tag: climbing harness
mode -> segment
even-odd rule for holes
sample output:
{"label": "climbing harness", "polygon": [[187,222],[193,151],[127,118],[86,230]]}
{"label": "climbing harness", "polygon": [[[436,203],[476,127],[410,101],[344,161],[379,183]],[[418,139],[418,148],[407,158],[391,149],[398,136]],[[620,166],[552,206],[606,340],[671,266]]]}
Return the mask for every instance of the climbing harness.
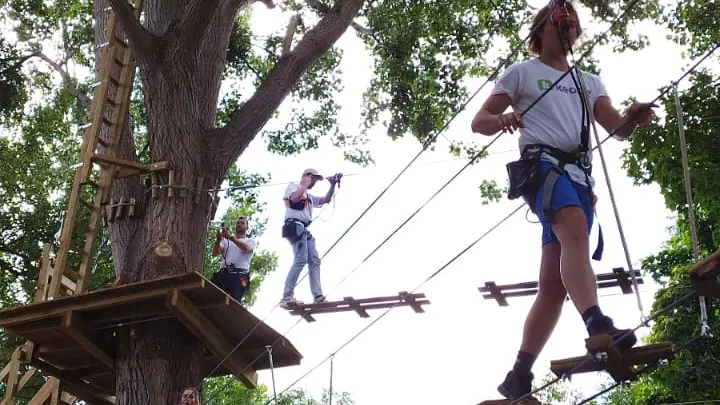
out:
{"label": "climbing harness", "polygon": [[[693,258],[696,263],[700,261],[699,243],[698,238],[695,214],[693,198],[687,153],[687,149],[684,126],[682,107],[678,89],[678,82],[673,82],[673,91],[676,110],[679,140],[680,140],[680,149],[683,169],[685,190],[688,207],[688,211],[691,235]],[[707,336],[710,332],[705,297],[700,294],[699,298],[701,322],[701,336]]]}
{"label": "climbing harness", "polygon": [[[582,111],[580,131],[580,143],[575,150],[568,152],[543,144],[534,144],[526,145],[522,150],[520,159],[510,162],[506,165],[509,181],[508,198],[512,200],[522,197],[526,200],[531,211],[537,215],[540,209],[546,222],[552,223],[554,218],[554,212],[551,205],[552,194],[557,181],[564,176],[570,176],[564,165],[573,164],[580,168],[584,174],[591,204],[594,198],[593,187],[589,179],[592,174],[592,165],[589,152],[589,122],[591,121],[589,103],[585,96],[585,86],[578,80],[580,73],[576,62],[569,72],[580,99]],[[557,27],[561,44],[571,51],[571,47],[567,40],[569,26],[570,14],[564,1],[557,1],[553,3],[551,14],[551,23]],[[595,251],[591,257],[595,260],[601,260],[604,244],[601,226],[598,222],[598,243]],[[544,161],[553,165],[550,169],[541,173],[540,164]],[[542,189],[541,207],[536,207],[536,195]],[[544,155],[551,157],[556,161],[544,159]]]}

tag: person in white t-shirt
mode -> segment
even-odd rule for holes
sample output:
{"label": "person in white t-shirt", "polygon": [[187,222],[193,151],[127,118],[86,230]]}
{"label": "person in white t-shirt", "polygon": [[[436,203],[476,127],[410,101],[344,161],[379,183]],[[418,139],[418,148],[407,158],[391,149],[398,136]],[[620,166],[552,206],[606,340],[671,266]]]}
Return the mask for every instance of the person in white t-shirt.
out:
{"label": "person in white t-shirt", "polygon": [[222,255],[222,259],[220,269],[213,277],[211,281],[229,294],[236,300],[240,302],[250,285],[250,280],[249,273],[251,261],[256,247],[256,242],[252,239],[246,236],[248,228],[248,221],[244,216],[237,219],[235,227],[235,235],[231,235],[224,226],[216,234],[216,241],[213,247],[213,256]]}
{"label": "person in white t-shirt", "polygon": [[[618,140],[627,140],[639,125],[645,125],[652,119],[654,103],[637,103],[628,108],[624,117],[613,107],[599,76],[569,68],[567,57],[568,52],[582,31],[573,5],[569,2],[549,5],[540,9],[532,22],[529,49],[537,57],[513,64],[499,78],[492,92],[472,121],[471,127],[474,132],[489,136],[501,131],[511,133],[519,129],[520,160],[507,164],[510,179],[509,198],[523,197],[542,224],[542,255],[537,296],[525,322],[523,338],[514,366],[497,390],[507,399],[531,399],[532,366],[551,334],[560,315],[565,297],[568,293],[584,322],[589,335],[610,334],[622,350],[632,347],[637,341],[631,330],[618,330],[609,317],[603,314],[598,305],[597,287],[589,256],[589,235],[594,216],[593,189],[594,182],[591,174],[590,115],[585,105],[589,104],[598,123]],[[579,89],[584,88],[588,97],[582,97]],[[512,112],[504,113],[511,106]]]}
{"label": "person in white t-shirt", "polygon": [[337,174],[329,178],[330,188],[324,197],[315,196],[306,192],[314,187],[317,182],[324,178],[313,169],[307,169],[302,174],[300,183],[290,183],[286,189],[283,198],[286,204],[285,221],[282,234],[291,244],[294,255],[294,261],[287,275],[282,298],[279,305],[287,310],[298,302],[294,297],[294,289],[300,274],[305,265],[308,264],[310,287],[314,303],[325,302],[326,298],[322,291],[320,273],[320,258],[316,248],[315,239],[308,229],[311,222],[313,209],[321,206],[330,202],[333,196],[336,185],[342,175]]}

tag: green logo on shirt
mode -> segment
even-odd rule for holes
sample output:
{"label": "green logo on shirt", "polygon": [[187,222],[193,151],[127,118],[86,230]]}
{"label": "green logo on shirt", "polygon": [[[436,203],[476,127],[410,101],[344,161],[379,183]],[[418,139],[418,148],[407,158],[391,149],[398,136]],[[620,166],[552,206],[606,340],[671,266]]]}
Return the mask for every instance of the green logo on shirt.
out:
{"label": "green logo on shirt", "polygon": [[538,87],[541,91],[545,91],[551,88],[553,83],[551,80],[543,79],[538,79],[537,81]]}
{"label": "green logo on shirt", "polygon": [[[539,90],[543,91],[547,91],[553,87],[553,81],[546,79],[537,79],[537,83]],[[559,83],[554,86],[555,90],[563,92],[567,94],[576,94],[579,92],[575,86],[571,87],[567,87]],[[588,87],[585,92],[589,95],[591,93]]]}

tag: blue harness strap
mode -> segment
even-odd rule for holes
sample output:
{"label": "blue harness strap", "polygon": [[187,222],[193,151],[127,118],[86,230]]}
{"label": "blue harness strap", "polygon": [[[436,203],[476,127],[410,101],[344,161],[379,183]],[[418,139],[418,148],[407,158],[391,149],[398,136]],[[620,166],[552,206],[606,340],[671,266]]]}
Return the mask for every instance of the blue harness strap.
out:
{"label": "blue harness strap", "polygon": [[[540,146],[541,151],[544,151],[557,159],[559,164],[554,165],[552,169],[548,171],[542,180],[542,193],[543,193],[541,210],[545,219],[548,223],[552,223],[554,219],[554,212],[551,205],[553,191],[557,180],[561,177],[567,175],[563,165],[571,162],[564,156],[556,156],[554,148],[546,147],[539,145],[532,146]],[[598,241],[597,246],[592,256],[592,260],[600,261],[604,250],[604,241],[601,226],[598,220]],[[579,165],[585,174],[590,196],[590,202],[593,198],[592,188],[590,185],[588,169],[586,169],[581,165]]]}

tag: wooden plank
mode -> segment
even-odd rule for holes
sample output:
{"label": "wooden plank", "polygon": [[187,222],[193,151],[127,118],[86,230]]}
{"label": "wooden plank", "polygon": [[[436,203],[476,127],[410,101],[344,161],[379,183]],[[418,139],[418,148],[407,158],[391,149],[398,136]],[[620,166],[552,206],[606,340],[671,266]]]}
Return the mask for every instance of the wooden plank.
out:
{"label": "wooden plank", "polygon": [[671,360],[674,356],[674,345],[669,342],[662,342],[645,346],[635,347],[625,351],[620,350],[617,346],[611,347],[612,338],[608,335],[599,335],[586,339],[586,347],[590,353],[583,356],[551,361],[551,370],[556,376],[560,377],[566,374],[576,374],[600,371],[607,371],[616,382],[631,381],[637,378],[638,366],[650,364],[663,360]]}
{"label": "wooden plank", "polygon": [[[233,348],[220,330],[211,323],[207,319],[179,290],[175,289],[168,296],[167,306],[176,316],[195,336],[204,341],[210,351],[221,359],[225,358],[231,352]],[[257,388],[257,373],[241,358],[235,352],[224,361],[228,368],[249,388]]]}
{"label": "wooden plank", "polygon": [[109,393],[104,391],[99,387],[93,385],[74,377],[70,377],[71,373],[67,373],[37,358],[33,360],[33,366],[50,374],[57,377],[62,381],[64,390],[95,405],[114,405],[116,399]]}
{"label": "wooden plank", "polygon": [[91,356],[110,369],[114,369],[114,360],[107,354],[100,349],[85,336],[81,330],[87,329],[82,325],[84,324],[79,315],[71,311],[67,311],[62,318],[62,329],[65,334],[83,348]]}
{"label": "wooden plank", "polygon": [[129,302],[161,296],[166,294],[174,289],[186,290],[190,289],[203,288],[207,282],[199,273],[193,272],[177,276],[170,276],[142,282],[111,287],[71,297],[4,309],[0,310],[0,328],[11,329],[14,325],[46,317],[57,316],[67,311],[76,311],[103,308],[125,304]]}
{"label": "wooden plank", "polygon": [[[310,315],[315,314],[354,311],[354,307],[350,306],[344,301],[334,301],[317,304],[299,304],[291,307],[287,310],[290,314],[300,316],[310,323],[316,320]],[[364,311],[378,309],[382,309],[405,306],[411,306],[411,304],[403,300],[399,300],[395,297],[396,301],[374,303],[370,304],[367,303],[360,306]],[[417,306],[428,305],[431,303],[428,299],[416,300],[414,302]],[[365,303],[372,299],[362,299]],[[361,300],[354,299],[355,302],[360,302]]]}
{"label": "wooden plank", "polygon": [[703,296],[715,298],[720,298],[720,250],[718,250],[692,267],[689,272],[689,277],[694,288]]}

